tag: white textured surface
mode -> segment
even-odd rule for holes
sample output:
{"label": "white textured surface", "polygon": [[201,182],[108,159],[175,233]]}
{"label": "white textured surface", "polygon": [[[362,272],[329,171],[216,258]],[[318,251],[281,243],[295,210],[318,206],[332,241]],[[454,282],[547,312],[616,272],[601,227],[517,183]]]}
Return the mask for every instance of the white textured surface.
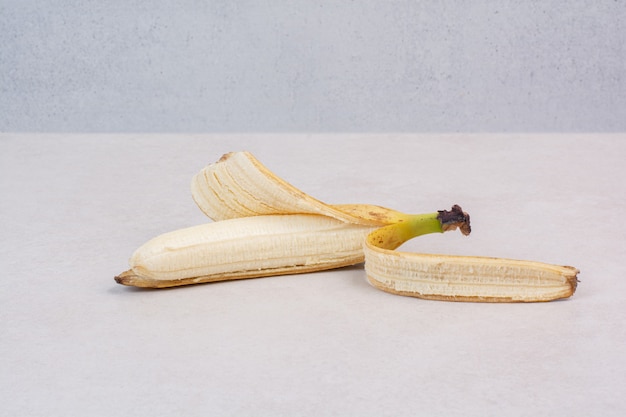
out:
{"label": "white textured surface", "polygon": [[[87,136],[5,134],[0,136],[0,219],[0,266],[4,281],[0,297],[0,416],[322,416],[339,415],[378,416],[623,416],[626,412],[626,358],[624,224],[626,136],[483,136],[305,135]],[[364,202],[386,205],[406,211],[425,212],[459,203],[472,215],[473,234],[466,238],[459,234],[429,235],[410,242],[407,249],[446,253],[503,256],[574,265],[581,269],[579,291],[568,301],[539,304],[480,304],[437,302],[390,295],[367,285],[361,266],[320,273],[211,284],[170,290],[144,291],[116,285],[112,277],[127,267],[126,260],[138,246],[159,233],[205,221],[190,198],[189,183],[193,174],[228,151],[247,148],[276,173],[316,197],[332,203]]]}
{"label": "white textured surface", "polygon": [[626,131],[626,7],[623,1],[604,0],[544,1],[345,1],[287,2],[124,0],[98,1],[84,0],[3,0],[0,6],[0,131],[169,132],[348,131],[352,132],[483,131]]}

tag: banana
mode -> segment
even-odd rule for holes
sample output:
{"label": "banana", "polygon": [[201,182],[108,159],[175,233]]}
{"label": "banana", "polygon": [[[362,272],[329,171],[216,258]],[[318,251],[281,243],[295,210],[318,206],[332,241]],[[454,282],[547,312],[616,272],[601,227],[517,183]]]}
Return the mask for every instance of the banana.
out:
{"label": "banana", "polygon": [[200,209],[215,222],[163,234],[151,240],[135,251],[130,261],[131,269],[115,277],[116,282],[126,285],[158,288],[217,281],[317,271],[364,262],[367,279],[375,287],[391,293],[438,300],[492,302],[521,302],[544,301],[570,297],[576,291],[578,270],[572,267],[496,258],[417,254],[394,251],[404,242],[419,235],[459,229],[466,235],[471,232],[469,216],[456,204],[450,211],[413,215],[374,205],[329,205],[310,196],[275,175],[248,152],[235,152],[224,155],[218,162],[209,165],[194,176],[191,183],[192,197]]}
{"label": "banana", "polygon": [[349,224],[326,216],[306,214],[282,215],[266,215],[233,219],[210,223],[166,233],[149,241],[136,250],[130,260],[131,270],[115,278],[118,283],[142,287],[158,288],[217,281],[307,272],[331,269],[363,262],[362,243],[375,226]]}
{"label": "banana", "polygon": [[389,225],[371,232],[366,239],[364,250],[365,256],[365,268],[367,279],[374,287],[390,293],[434,300],[486,302],[538,302],[570,297],[576,291],[578,269],[568,266],[559,266],[537,262],[495,258],[406,253],[394,250],[409,239],[428,233],[449,230],[459,227],[465,236],[470,233],[469,218],[458,206],[454,206],[450,212],[440,212],[413,218],[409,221]]}

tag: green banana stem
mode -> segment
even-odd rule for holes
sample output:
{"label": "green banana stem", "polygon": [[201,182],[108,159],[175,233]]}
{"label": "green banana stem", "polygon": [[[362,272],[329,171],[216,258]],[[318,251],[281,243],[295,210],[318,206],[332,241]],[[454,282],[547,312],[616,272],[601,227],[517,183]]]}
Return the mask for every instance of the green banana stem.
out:
{"label": "green banana stem", "polygon": [[454,205],[450,211],[444,210],[433,213],[411,215],[405,220],[399,220],[398,222],[375,230],[368,235],[367,240],[368,244],[384,249],[394,250],[407,241],[418,236],[431,233],[441,233],[459,228],[464,235],[468,235],[471,231],[469,214],[463,212],[460,206]]}

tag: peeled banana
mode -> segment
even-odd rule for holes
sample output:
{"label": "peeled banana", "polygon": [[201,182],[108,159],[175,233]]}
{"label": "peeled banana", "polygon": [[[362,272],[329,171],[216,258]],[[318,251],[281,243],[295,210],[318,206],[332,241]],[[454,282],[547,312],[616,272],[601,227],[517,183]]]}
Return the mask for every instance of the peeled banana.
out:
{"label": "peeled banana", "polygon": [[129,261],[131,269],[114,278],[123,285],[158,288],[217,281],[317,271],[365,262],[366,279],[375,287],[391,293],[438,300],[493,302],[522,302],[545,301],[569,297],[576,291],[578,270],[572,267],[494,258],[414,254],[395,251],[401,244],[414,237],[428,233],[439,233],[459,228],[464,235],[471,233],[469,216],[456,204],[450,211],[412,215],[373,205],[328,205],[308,195],[276,176],[248,152],[234,152],[223,156],[219,161],[206,167],[193,177],[191,186],[193,199],[201,210],[215,222],[163,234],[149,241],[136,250]]}
{"label": "peeled banana", "polygon": [[307,214],[284,214],[237,218],[210,223],[166,233],[149,241],[136,250],[130,260],[131,272],[117,278],[118,283],[143,287],[166,287],[206,282],[308,272],[336,268],[363,262],[363,243],[367,235],[375,227],[346,223],[326,216]]}

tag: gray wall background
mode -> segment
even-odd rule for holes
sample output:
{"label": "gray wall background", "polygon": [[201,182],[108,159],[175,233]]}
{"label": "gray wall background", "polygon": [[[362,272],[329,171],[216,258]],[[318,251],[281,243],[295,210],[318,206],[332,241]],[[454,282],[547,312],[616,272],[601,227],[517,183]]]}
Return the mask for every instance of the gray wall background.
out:
{"label": "gray wall background", "polygon": [[0,0],[0,131],[162,132],[349,131],[353,132],[558,131],[626,131],[626,3],[620,0],[532,1],[333,1],[123,0],[100,1],[78,0]]}

